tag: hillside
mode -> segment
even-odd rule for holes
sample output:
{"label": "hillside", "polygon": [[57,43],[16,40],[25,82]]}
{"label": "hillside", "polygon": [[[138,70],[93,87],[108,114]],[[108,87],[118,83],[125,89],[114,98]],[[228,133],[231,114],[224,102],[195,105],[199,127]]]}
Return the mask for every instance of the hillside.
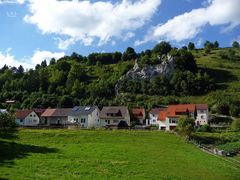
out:
{"label": "hillside", "polygon": [[[87,57],[83,57],[75,53],[70,56],[64,57],[57,62],[53,59],[48,67],[44,61],[41,65],[36,65],[36,70],[31,70],[24,72],[18,68],[3,67],[0,71],[0,87],[1,85],[0,98],[1,106],[13,110],[17,108],[31,108],[35,107],[39,108],[46,107],[70,107],[81,104],[81,105],[94,104],[101,106],[106,105],[117,105],[142,106],[148,109],[153,107],[175,103],[209,103],[210,107],[216,104],[218,99],[228,98],[228,101],[240,99],[240,49],[226,48],[213,49],[211,52],[206,53],[204,49],[193,50],[191,51],[195,58],[198,67],[198,71],[202,74],[206,73],[214,81],[203,81],[204,86],[200,86],[203,90],[196,90],[192,92],[187,92],[192,88],[187,88],[186,92],[178,94],[174,92],[165,94],[151,95],[146,93],[128,92],[122,93],[116,97],[115,94],[115,85],[119,79],[133,67],[136,56],[140,56],[140,62],[154,64],[158,63],[154,54],[149,56],[150,61],[146,62],[146,57],[150,50],[145,50],[147,51],[137,55],[133,49],[129,48],[122,54],[121,60],[121,53],[105,53],[101,54],[95,53],[91,54]],[[204,87],[212,86],[210,82],[214,82],[214,89],[203,91]],[[5,101],[10,99],[15,100],[16,104],[6,104]],[[229,58],[228,55],[234,50],[234,55]],[[128,87],[128,83],[123,82],[124,87]]]}
{"label": "hillside", "polygon": [[0,139],[0,178],[7,179],[104,179],[199,179],[237,179],[240,175],[239,164],[227,161],[223,158],[214,156],[204,152],[190,144],[184,142],[184,141],[172,134],[154,131],[105,131],[97,130],[93,131],[56,130],[25,130],[19,130],[17,139],[8,140]]}

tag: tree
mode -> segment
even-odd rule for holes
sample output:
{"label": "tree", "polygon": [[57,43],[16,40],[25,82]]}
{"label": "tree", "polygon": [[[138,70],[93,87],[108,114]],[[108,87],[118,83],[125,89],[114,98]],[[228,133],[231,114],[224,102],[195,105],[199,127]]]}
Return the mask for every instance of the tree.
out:
{"label": "tree", "polygon": [[195,44],[191,42],[189,42],[188,47],[189,50],[194,50],[195,48]]}
{"label": "tree", "polygon": [[131,60],[135,60],[137,57],[137,55],[135,51],[132,47],[128,47],[124,53],[123,52],[122,59],[124,61]]}
{"label": "tree", "polygon": [[234,131],[240,131],[240,119],[236,119],[232,122],[231,127],[231,129]]}
{"label": "tree", "polygon": [[160,55],[161,56],[170,52],[172,48],[170,44],[170,43],[163,41],[161,42],[154,47],[153,50],[154,53]]}
{"label": "tree", "polygon": [[219,48],[219,44],[218,41],[215,41],[214,44],[213,44],[215,49]]}
{"label": "tree", "polygon": [[178,122],[177,128],[177,132],[187,140],[188,140],[194,130],[194,126],[195,124],[194,119],[187,117],[184,116],[180,117],[180,118]]}
{"label": "tree", "polygon": [[235,41],[232,43],[232,47],[235,48],[239,48],[240,47],[239,42]]}
{"label": "tree", "polygon": [[16,126],[15,121],[14,115],[13,117],[11,114],[7,113],[0,113],[0,130],[5,130],[13,128]]}

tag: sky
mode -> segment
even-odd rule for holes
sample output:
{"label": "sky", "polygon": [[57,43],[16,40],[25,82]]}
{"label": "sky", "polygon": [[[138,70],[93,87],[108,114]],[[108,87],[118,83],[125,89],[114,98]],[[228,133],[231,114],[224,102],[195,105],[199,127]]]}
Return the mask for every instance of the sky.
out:
{"label": "sky", "polygon": [[99,0],[0,0],[0,68],[6,64],[10,66],[16,66],[23,65],[25,69],[33,68],[44,60],[49,61],[52,57],[58,59],[66,55],[71,55],[73,51],[86,56],[90,53],[95,52],[113,52],[118,51],[122,52],[128,47],[133,47],[137,53],[147,49],[152,49],[158,42],[167,41],[176,47],[181,47],[193,41],[197,47],[202,47],[205,41],[208,40],[213,42],[217,40],[221,47],[226,47],[231,46],[232,42],[236,41],[240,42],[240,0]]}

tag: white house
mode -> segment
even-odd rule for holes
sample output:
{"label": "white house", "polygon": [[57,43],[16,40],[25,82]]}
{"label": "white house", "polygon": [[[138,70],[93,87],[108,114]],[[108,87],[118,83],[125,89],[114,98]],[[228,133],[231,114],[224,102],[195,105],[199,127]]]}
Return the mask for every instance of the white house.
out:
{"label": "white house", "polygon": [[36,113],[35,111],[31,110],[17,110],[16,113],[16,124],[20,126],[37,126],[39,124],[40,120],[40,119]]}
{"label": "white house", "polygon": [[182,116],[188,116],[194,119],[195,120],[195,124],[196,126],[200,126],[208,123],[208,105],[206,104],[179,104],[177,105],[170,105],[164,110],[160,111],[158,117],[159,129],[162,130],[171,130],[175,129],[178,123],[179,118]]}
{"label": "white house", "polygon": [[160,111],[162,111],[166,109],[164,108],[153,108],[149,113],[149,121],[147,125],[159,125],[158,116]]}
{"label": "white house", "polygon": [[99,127],[100,125],[99,115],[100,113],[99,108],[96,106],[76,106],[69,112],[68,119],[68,124],[74,124],[79,126],[82,128],[88,128]]}
{"label": "white house", "polygon": [[103,127],[109,127],[111,126],[121,128],[121,126],[130,126],[130,114],[128,108],[124,106],[109,106],[107,107],[103,107],[103,108],[100,113],[100,125]]}
{"label": "white house", "polygon": [[208,124],[208,105],[206,104],[197,104],[196,107],[197,112],[197,116],[195,122],[196,126],[201,126],[207,124]]}

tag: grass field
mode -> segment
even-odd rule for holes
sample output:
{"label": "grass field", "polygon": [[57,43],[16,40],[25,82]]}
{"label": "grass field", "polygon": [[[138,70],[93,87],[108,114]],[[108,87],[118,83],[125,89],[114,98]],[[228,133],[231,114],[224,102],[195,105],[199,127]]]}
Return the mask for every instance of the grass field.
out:
{"label": "grass field", "polygon": [[228,179],[238,179],[240,176],[240,168],[217,157],[208,154],[201,151],[192,145],[186,143],[172,134],[162,132],[152,131],[102,131],[98,130],[94,131],[86,130],[79,131],[71,130],[20,130],[17,139],[9,140],[0,139],[0,178],[7,179],[147,179]]}

